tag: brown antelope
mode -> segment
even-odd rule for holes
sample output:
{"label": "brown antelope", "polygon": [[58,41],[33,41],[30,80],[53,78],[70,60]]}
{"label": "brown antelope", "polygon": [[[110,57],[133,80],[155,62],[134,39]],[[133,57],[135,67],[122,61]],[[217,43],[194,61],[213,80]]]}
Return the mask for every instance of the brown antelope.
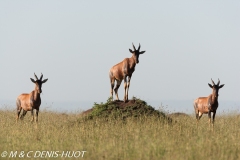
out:
{"label": "brown antelope", "polygon": [[[125,89],[124,96],[124,102],[127,102],[128,100],[128,92],[130,84],[131,77],[135,69],[136,64],[139,63],[139,55],[144,53],[146,51],[141,51],[140,53],[140,43],[137,51],[136,49],[134,45],[132,43],[134,51],[133,52],[130,48],[129,50],[132,54],[132,57],[130,58],[126,58],[121,62],[115,65],[110,69],[109,74],[111,86],[111,91],[112,101],[113,99],[113,87],[115,92],[116,98],[118,100],[119,100],[118,93],[118,89],[120,86],[123,79],[124,81],[124,91]],[[114,87],[115,79],[117,82],[115,89]],[[127,79],[128,76],[128,81]]]}
{"label": "brown antelope", "polygon": [[219,89],[223,87],[225,85],[223,84],[219,86],[220,82],[219,78],[218,81],[217,86],[211,78],[211,80],[213,85],[209,84],[208,84],[211,89],[212,87],[212,94],[211,94],[207,97],[201,97],[197,98],[194,102],[194,107],[196,115],[197,122],[199,121],[203,114],[208,114],[209,120],[209,126],[211,123],[211,112],[213,112],[212,121],[212,126],[214,126],[214,122],[216,111],[218,107],[218,98],[219,94],[218,93]]}
{"label": "brown antelope", "polygon": [[36,112],[36,123],[38,120],[38,116],[39,108],[41,104],[41,102],[40,93],[42,92],[41,88],[43,83],[44,83],[49,79],[46,79],[42,81],[43,76],[42,73],[40,78],[39,80],[35,73],[34,72],[34,75],[36,79],[36,82],[34,79],[30,78],[33,83],[35,83],[35,88],[31,93],[27,94],[28,93],[24,93],[20,95],[19,95],[16,101],[17,109],[17,121],[19,118],[19,116],[22,109],[23,109],[22,115],[21,115],[20,119],[23,119],[27,112],[27,111],[31,111],[32,119],[32,123],[34,120],[34,116],[33,111],[35,108]]}

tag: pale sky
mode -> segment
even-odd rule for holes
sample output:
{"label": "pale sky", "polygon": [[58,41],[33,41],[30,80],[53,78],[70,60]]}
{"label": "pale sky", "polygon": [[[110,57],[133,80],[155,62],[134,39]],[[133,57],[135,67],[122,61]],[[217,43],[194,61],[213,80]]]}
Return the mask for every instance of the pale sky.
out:
{"label": "pale sky", "polygon": [[[215,0],[193,1],[187,0],[177,1],[145,1],[141,0],[135,1],[93,1],[73,0],[67,1],[59,0],[43,1],[21,0],[14,0],[10,1],[0,1],[0,71],[1,75],[0,92],[0,101],[14,101],[20,93],[29,93],[34,89],[34,85],[30,80],[35,72],[39,77],[41,73],[49,80],[42,87],[43,94],[41,96],[43,102],[53,103],[68,102],[103,102],[110,96],[110,84],[108,73],[110,68],[127,57],[131,57],[129,49],[132,49],[132,42],[137,46],[141,42],[141,49],[146,51],[139,59],[132,77],[129,93],[129,98],[135,96],[148,101],[156,101],[160,102],[168,100],[189,101],[191,110],[193,100],[200,96],[208,96],[212,92],[207,84],[211,82],[211,77],[217,83],[218,77],[225,86],[219,91],[219,101],[239,101],[240,75],[239,63],[240,55],[240,1],[223,1]],[[119,98],[123,100],[123,82],[119,90]],[[83,106],[87,109],[92,106]]]}

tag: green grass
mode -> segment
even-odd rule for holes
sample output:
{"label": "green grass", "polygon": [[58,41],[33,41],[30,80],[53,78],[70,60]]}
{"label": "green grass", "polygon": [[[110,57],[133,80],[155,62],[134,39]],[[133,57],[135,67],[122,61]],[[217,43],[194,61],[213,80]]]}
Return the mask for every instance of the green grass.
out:
{"label": "green grass", "polygon": [[[0,154],[4,151],[10,152],[11,151],[61,151],[87,151],[82,159],[87,159],[91,160],[96,159],[108,159],[113,160],[120,159],[149,160],[169,159],[188,160],[205,159],[231,160],[240,159],[240,118],[233,114],[218,116],[218,113],[216,116],[215,129],[211,130],[208,125],[208,120],[205,114],[201,120],[197,128],[196,124],[195,117],[191,116],[183,116],[173,117],[173,123],[163,123],[162,117],[150,116],[137,116],[139,117],[130,116],[124,119],[118,118],[109,119],[96,118],[88,119],[84,118],[79,114],[64,114],[44,111],[40,112],[38,124],[30,122],[31,117],[29,112],[23,121],[15,122],[15,111],[0,110]],[[43,158],[46,159],[77,159],[75,158],[61,158]],[[9,158],[12,159],[24,159],[22,158]],[[38,159],[36,158],[23,158],[26,159]],[[0,157],[0,159],[9,159],[5,158]]]}

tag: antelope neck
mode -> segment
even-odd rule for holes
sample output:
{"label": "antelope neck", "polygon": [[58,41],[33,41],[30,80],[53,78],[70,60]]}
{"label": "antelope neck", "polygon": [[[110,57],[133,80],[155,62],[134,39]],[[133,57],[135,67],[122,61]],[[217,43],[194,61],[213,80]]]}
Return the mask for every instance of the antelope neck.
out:
{"label": "antelope neck", "polygon": [[38,93],[38,91],[36,87],[35,88],[34,92],[33,97],[34,95],[33,99],[36,100],[40,98],[40,93]]}
{"label": "antelope neck", "polygon": [[134,66],[138,63],[135,61],[133,54],[132,57],[130,59],[130,66],[136,67]]}
{"label": "antelope neck", "polygon": [[216,95],[212,93],[211,99],[212,97],[212,103],[214,103],[218,100],[218,96],[214,96]]}

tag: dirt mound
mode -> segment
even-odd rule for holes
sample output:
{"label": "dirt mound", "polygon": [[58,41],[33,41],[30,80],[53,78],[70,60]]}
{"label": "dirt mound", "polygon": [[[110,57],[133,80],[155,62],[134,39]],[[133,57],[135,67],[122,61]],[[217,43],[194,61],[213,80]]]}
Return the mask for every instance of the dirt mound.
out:
{"label": "dirt mound", "polygon": [[93,109],[92,108],[87,110],[83,112],[82,111],[82,115],[87,115],[91,113]]}
{"label": "dirt mound", "polygon": [[95,103],[94,106],[92,108],[82,113],[82,115],[85,115],[88,119],[99,118],[103,118],[110,119],[108,118],[115,119],[125,119],[130,117],[153,116],[160,118],[159,117],[170,122],[171,120],[171,118],[170,118],[164,114],[164,113],[154,109],[153,107],[149,105],[144,101],[133,97],[133,99],[125,103],[124,101],[111,101],[109,98],[108,101],[105,103],[99,103],[101,104]]}

